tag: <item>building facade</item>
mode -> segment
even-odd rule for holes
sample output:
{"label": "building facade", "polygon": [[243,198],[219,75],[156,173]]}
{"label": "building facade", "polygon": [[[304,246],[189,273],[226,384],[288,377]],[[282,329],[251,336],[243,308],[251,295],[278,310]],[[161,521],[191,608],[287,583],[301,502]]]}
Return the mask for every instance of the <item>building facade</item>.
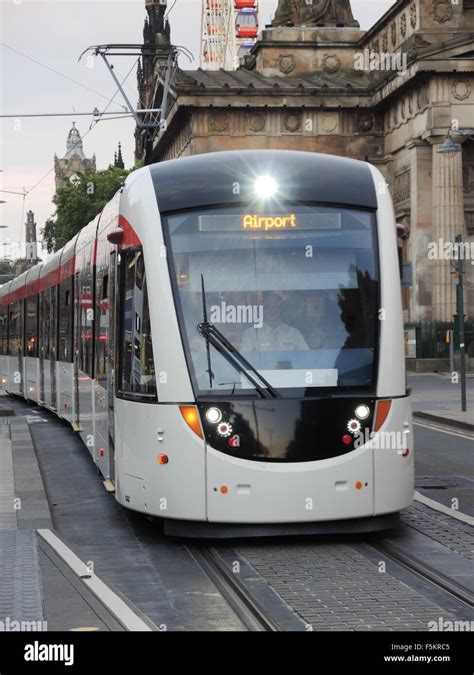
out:
{"label": "building facade", "polygon": [[[449,245],[459,233],[474,254],[474,63],[474,0],[398,0],[369,31],[360,31],[352,15],[349,0],[344,0],[342,16],[333,16],[337,3],[329,2],[331,14],[308,15],[305,0],[280,3],[274,25],[264,30],[252,51],[236,71],[178,70],[167,102],[166,127],[146,144],[137,136],[137,156],[150,163],[210,151],[251,148],[278,148],[337,154],[371,162],[381,170],[394,198],[397,219],[406,229],[401,243],[405,260],[411,264],[412,285],[403,289],[405,321],[451,323],[456,312],[453,260],[449,259]],[[144,55],[139,71],[138,91],[145,107],[160,107],[163,88],[163,64],[169,45],[168,34],[151,9],[158,1],[149,0],[148,44],[163,50],[156,58]],[[466,259],[465,314],[474,320],[474,266]],[[439,153],[449,131],[458,147],[457,153]],[[320,10],[325,3],[315,2],[314,7]],[[294,7],[294,16],[283,13]],[[298,12],[305,17],[298,23]]]}

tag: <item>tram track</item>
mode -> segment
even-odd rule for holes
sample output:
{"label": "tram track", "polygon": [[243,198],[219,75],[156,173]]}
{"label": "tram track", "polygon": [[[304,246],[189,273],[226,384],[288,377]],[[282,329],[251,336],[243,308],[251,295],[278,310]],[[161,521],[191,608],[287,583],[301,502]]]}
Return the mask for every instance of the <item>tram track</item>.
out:
{"label": "tram track", "polygon": [[466,588],[425,562],[421,561],[413,556],[388,542],[370,542],[370,546],[379,552],[390,558],[395,562],[414,574],[429,582],[445,592],[453,596],[470,608],[474,608],[474,595]]}
{"label": "tram track", "polygon": [[282,630],[278,624],[270,615],[255,599],[233,573],[214,547],[193,545],[186,547],[219,591],[248,631],[253,632],[278,632]]}

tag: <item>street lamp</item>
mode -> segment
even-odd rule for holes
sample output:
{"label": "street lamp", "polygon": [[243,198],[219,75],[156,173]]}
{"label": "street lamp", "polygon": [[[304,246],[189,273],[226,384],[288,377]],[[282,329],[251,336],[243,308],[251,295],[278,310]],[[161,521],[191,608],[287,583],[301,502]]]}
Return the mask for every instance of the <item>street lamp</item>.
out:
{"label": "street lamp", "polygon": [[469,139],[470,140],[474,140],[474,130],[469,128],[461,128],[459,129],[449,129],[445,139],[442,146],[436,150],[437,153],[442,154],[452,154],[457,153],[463,151],[460,145],[456,144],[452,137],[453,132]]}

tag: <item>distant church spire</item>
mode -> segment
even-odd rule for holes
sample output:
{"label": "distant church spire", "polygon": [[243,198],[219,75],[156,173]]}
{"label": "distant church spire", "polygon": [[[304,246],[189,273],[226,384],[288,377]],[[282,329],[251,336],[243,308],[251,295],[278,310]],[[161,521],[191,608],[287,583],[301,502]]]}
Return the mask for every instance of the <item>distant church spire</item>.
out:
{"label": "distant church spire", "polygon": [[82,139],[80,134],[78,130],[75,126],[75,122],[72,122],[72,127],[68,133],[67,142],[67,150],[66,157],[69,157],[73,155],[78,155],[81,159],[85,159],[83,148]]}
{"label": "distant church spire", "polygon": [[118,146],[118,152],[114,153],[114,166],[119,168],[124,169],[124,163],[122,155],[121,147],[121,143],[119,141]]}
{"label": "distant church spire", "polygon": [[63,187],[70,182],[77,181],[78,175],[86,173],[92,173],[96,171],[96,159],[95,154],[90,158],[86,157],[83,147],[83,142],[79,131],[76,127],[76,123],[72,122],[72,127],[68,132],[66,144],[66,154],[60,158],[55,154],[54,161],[56,190]]}

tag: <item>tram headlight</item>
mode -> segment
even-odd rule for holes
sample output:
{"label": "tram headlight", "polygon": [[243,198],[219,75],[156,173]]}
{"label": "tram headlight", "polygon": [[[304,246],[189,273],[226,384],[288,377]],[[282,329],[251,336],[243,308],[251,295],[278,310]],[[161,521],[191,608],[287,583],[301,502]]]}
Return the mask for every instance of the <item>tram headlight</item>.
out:
{"label": "tram headlight", "polygon": [[363,420],[367,418],[370,414],[370,410],[368,406],[364,404],[362,404],[356,407],[355,413],[356,417]]}
{"label": "tram headlight", "polygon": [[272,176],[268,175],[264,175],[256,178],[255,183],[255,192],[259,198],[269,198],[275,195],[277,191],[277,185],[276,181]]}
{"label": "tram headlight", "polygon": [[215,407],[211,407],[205,412],[207,420],[211,423],[216,424],[220,422],[222,418],[222,414],[220,410],[219,409]]}

